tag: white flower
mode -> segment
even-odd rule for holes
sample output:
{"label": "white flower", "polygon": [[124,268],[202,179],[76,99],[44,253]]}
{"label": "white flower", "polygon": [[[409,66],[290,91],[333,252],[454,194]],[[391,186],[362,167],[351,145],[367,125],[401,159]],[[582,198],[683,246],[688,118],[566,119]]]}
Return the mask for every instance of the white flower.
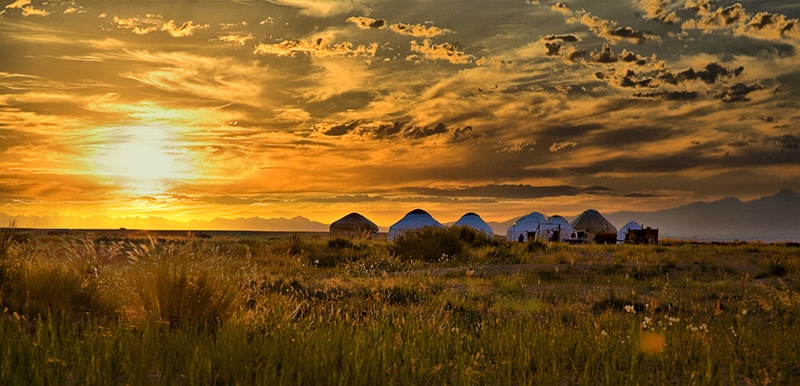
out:
{"label": "white flower", "polygon": [[624,308],[625,312],[630,313],[636,313],[635,309],[633,305],[625,305]]}

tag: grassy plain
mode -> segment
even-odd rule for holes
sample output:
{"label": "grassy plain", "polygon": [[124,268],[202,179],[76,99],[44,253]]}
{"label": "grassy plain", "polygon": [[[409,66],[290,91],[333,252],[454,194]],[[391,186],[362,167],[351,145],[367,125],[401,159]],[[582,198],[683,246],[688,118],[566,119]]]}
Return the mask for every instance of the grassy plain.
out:
{"label": "grassy plain", "polygon": [[463,229],[420,231],[396,242],[315,237],[178,238],[29,236],[5,228],[0,239],[0,385],[95,385],[283,385],[467,384],[514,385],[617,384],[800,384],[800,248],[790,244],[703,244],[669,241],[655,246],[529,244],[490,240]]}

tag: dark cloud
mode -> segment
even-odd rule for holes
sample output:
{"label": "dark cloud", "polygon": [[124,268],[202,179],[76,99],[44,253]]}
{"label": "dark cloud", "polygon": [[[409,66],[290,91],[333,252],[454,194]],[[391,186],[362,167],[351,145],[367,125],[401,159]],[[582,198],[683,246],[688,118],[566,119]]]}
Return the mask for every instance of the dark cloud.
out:
{"label": "dark cloud", "polygon": [[744,138],[733,141],[728,143],[727,145],[731,147],[744,147],[754,145],[757,143],[757,139],[750,137],[746,138]]}
{"label": "dark cloud", "polygon": [[664,195],[645,193],[634,192],[623,195],[623,197],[628,198],[648,198],[665,197]]}
{"label": "dark cloud", "polygon": [[339,195],[331,197],[306,198],[298,200],[304,202],[327,203],[350,203],[371,202],[382,201],[386,199],[385,197],[381,196],[373,196],[365,194],[358,194],[356,195]]}
{"label": "dark cloud", "polygon": [[608,43],[604,43],[601,50],[597,53],[593,52],[591,54],[591,61],[598,63],[613,63],[618,61],[617,57],[614,53],[612,47]]}
{"label": "dark cloud", "polygon": [[647,64],[647,59],[643,58],[638,54],[625,50],[618,56],[619,60],[626,62],[630,62],[635,63],[638,65],[643,65]]}
{"label": "dark cloud", "polygon": [[666,71],[658,77],[659,79],[667,83],[675,85],[681,82],[691,81],[699,79],[708,84],[715,84],[719,79],[726,78],[737,77],[743,72],[744,68],[741,66],[731,69],[726,68],[715,62],[713,62],[706,65],[704,69],[699,71],[696,71],[691,67],[676,74]]}
{"label": "dark cloud", "polygon": [[564,58],[572,62],[576,61],[583,58],[587,55],[587,51],[585,49],[579,48],[574,48],[563,55]]}
{"label": "dark cloud", "polygon": [[[326,132],[325,135],[343,135],[347,133],[354,132],[358,135],[378,140],[397,138],[405,138],[415,140],[451,132],[451,129],[445,123],[440,123],[434,126],[418,126],[408,121],[399,121],[389,124],[384,124],[376,126],[362,125],[359,121],[355,121],[344,124],[335,126]],[[463,128],[456,128],[452,130],[452,134],[448,139],[448,143],[457,143],[482,137],[484,133],[475,133],[470,125]],[[333,134],[329,134],[332,130]]]}
{"label": "dark cloud", "polygon": [[609,30],[609,34],[612,36],[634,41],[640,43],[650,39],[648,37],[645,33],[634,29],[630,27],[622,27],[618,28]]}
{"label": "dark cloud", "polygon": [[637,44],[650,40],[658,40],[658,37],[629,27],[616,27],[616,22],[602,19],[587,12],[583,11],[575,12],[575,20],[586,26],[599,37],[606,39],[609,43],[614,44],[624,40]]}
{"label": "dark cloud", "polygon": [[619,79],[619,86],[627,88],[640,88],[657,87],[658,85],[654,79],[650,78],[645,78],[640,80],[636,74],[633,70],[628,70],[625,75]]}
{"label": "dark cloud", "polygon": [[457,128],[454,130],[452,135],[448,141],[450,143],[457,143],[479,138],[483,136],[483,133],[474,133],[472,126],[467,126],[461,129]]}
{"label": "dark cloud", "polygon": [[551,56],[559,56],[562,45],[556,42],[547,42],[543,45],[547,48],[548,52],[544,55]]}
{"label": "dark cloud", "polygon": [[697,98],[699,94],[693,91],[652,91],[654,92],[641,93],[637,93],[633,94],[634,97],[645,98],[650,98],[666,100],[671,101],[684,101],[693,100]]}
{"label": "dark cloud", "polygon": [[377,139],[383,139],[387,138],[392,137],[400,133],[403,129],[407,127],[409,123],[408,121],[400,121],[390,124],[386,124],[378,126],[372,133],[373,137]]}
{"label": "dark cloud", "polygon": [[524,199],[553,197],[574,196],[583,194],[600,195],[610,194],[611,188],[600,186],[578,187],[565,185],[553,186],[537,186],[518,184],[519,185],[491,184],[489,185],[459,188],[455,189],[423,188],[419,188],[415,189],[417,194],[435,196],[458,197],[487,197],[517,199]]}
{"label": "dark cloud", "polygon": [[764,144],[770,144],[784,149],[795,150],[800,150],[800,136],[796,135],[788,134],[777,136],[768,136],[763,139]]}
{"label": "dark cloud", "polygon": [[758,84],[746,85],[742,83],[738,83],[718,94],[716,97],[724,102],[729,103],[749,101],[750,100],[747,95],[755,91],[763,89],[763,87]]}
{"label": "dark cloud", "polygon": [[563,44],[557,41],[547,41],[543,44],[547,50],[545,54],[546,56],[559,57],[569,62],[574,62],[584,58],[587,53],[585,49]]}
{"label": "dark cloud", "polygon": [[576,42],[579,40],[576,36],[572,35],[548,35],[544,37],[544,40],[550,41],[559,40],[566,42]]}
{"label": "dark cloud", "polygon": [[447,125],[440,123],[431,129],[427,126],[423,127],[414,126],[409,128],[404,131],[403,135],[408,138],[413,139],[419,139],[428,137],[439,134],[448,133]]}
{"label": "dark cloud", "polygon": [[644,174],[661,173],[672,173],[690,170],[724,170],[734,168],[751,168],[763,166],[800,166],[800,152],[780,146],[792,146],[796,138],[780,136],[766,141],[765,146],[749,146],[732,149],[724,147],[724,142],[719,145],[713,144],[707,144],[703,146],[692,146],[672,153],[643,155],[631,154],[611,158],[582,166],[563,169],[561,173],[565,175],[602,175],[610,173]]}
{"label": "dark cloud", "polygon": [[324,132],[324,135],[329,136],[340,136],[345,135],[349,133],[357,128],[360,122],[356,120],[345,124],[339,125],[334,126]]}

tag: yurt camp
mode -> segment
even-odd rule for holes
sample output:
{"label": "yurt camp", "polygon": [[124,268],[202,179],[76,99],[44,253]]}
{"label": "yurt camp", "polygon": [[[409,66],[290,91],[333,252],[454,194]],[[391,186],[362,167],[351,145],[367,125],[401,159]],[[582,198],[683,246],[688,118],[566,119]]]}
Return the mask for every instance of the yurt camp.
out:
{"label": "yurt camp", "polygon": [[349,214],[334,222],[330,226],[330,236],[359,237],[373,237],[378,235],[379,227],[374,223],[362,215],[354,212]]}
{"label": "yurt camp", "polygon": [[626,237],[630,229],[631,230],[641,230],[642,228],[639,224],[634,221],[630,221],[618,231],[617,240],[618,243],[623,243],[626,241]]}
{"label": "yurt camp", "polygon": [[627,224],[620,231],[617,236],[617,243],[634,244],[658,244],[659,240],[659,231],[657,228],[645,227],[632,221]]}
{"label": "yurt camp", "polygon": [[578,233],[580,238],[590,242],[603,243],[615,243],[617,239],[617,229],[595,209],[588,209],[575,218],[570,224]]}
{"label": "yurt camp", "polygon": [[463,215],[453,226],[463,226],[470,227],[480,232],[484,232],[488,236],[492,238],[494,234],[492,229],[479,215],[475,213],[470,212]]}
{"label": "yurt camp", "polygon": [[541,213],[537,212],[533,212],[519,219],[507,230],[507,241],[527,241],[528,232],[536,232],[540,223],[544,223],[546,220],[545,216]]}
{"label": "yurt camp", "polygon": [[575,231],[564,217],[557,215],[549,217],[545,222],[540,223],[537,233],[537,239],[549,241],[566,241],[572,238],[577,238]]}
{"label": "yurt camp", "polygon": [[415,209],[408,213],[400,220],[390,227],[387,240],[392,241],[404,233],[409,230],[422,228],[427,226],[432,227],[443,227],[443,225],[436,220],[429,214],[425,211],[421,209]]}

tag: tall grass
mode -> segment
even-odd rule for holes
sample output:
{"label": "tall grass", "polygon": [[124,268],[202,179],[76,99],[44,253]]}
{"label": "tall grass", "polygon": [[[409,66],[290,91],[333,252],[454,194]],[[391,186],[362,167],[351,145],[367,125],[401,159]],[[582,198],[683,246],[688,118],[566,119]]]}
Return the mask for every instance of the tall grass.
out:
{"label": "tall grass", "polygon": [[[797,249],[776,245],[743,246],[677,245],[654,247],[549,245],[544,250],[528,251],[526,244],[501,242],[475,243],[452,230],[461,244],[461,258],[427,261],[425,270],[405,270],[402,265],[417,264],[391,251],[398,246],[380,241],[317,238],[132,240],[98,241],[64,238],[39,238],[22,250],[16,243],[8,260],[22,268],[10,282],[37,303],[36,309],[9,307],[0,314],[0,384],[177,385],[260,384],[470,384],[705,384],[800,383],[800,293]],[[786,269],[782,274],[754,278],[778,260]],[[420,242],[434,244],[443,235],[430,233]],[[322,256],[331,256],[331,264],[311,264]],[[496,265],[504,257],[508,263],[526,262],[525,266]],[[28,250],[23,260],[17,252]]]}
{"label": "tall grass", "polygon": [[196,327],[213,327],[223,323],[231,316],[239,288],[235,278],[238,273],[230,269],[229,262],[219,255],[219,250],[200,242],[191,242],[183,245],[169,244],[154,244],[138,246],[129,254],[133,263],[123,277],[135,295],[144,314],[140,316],[148,319],[166,323],[173,327],[188,325]]}

